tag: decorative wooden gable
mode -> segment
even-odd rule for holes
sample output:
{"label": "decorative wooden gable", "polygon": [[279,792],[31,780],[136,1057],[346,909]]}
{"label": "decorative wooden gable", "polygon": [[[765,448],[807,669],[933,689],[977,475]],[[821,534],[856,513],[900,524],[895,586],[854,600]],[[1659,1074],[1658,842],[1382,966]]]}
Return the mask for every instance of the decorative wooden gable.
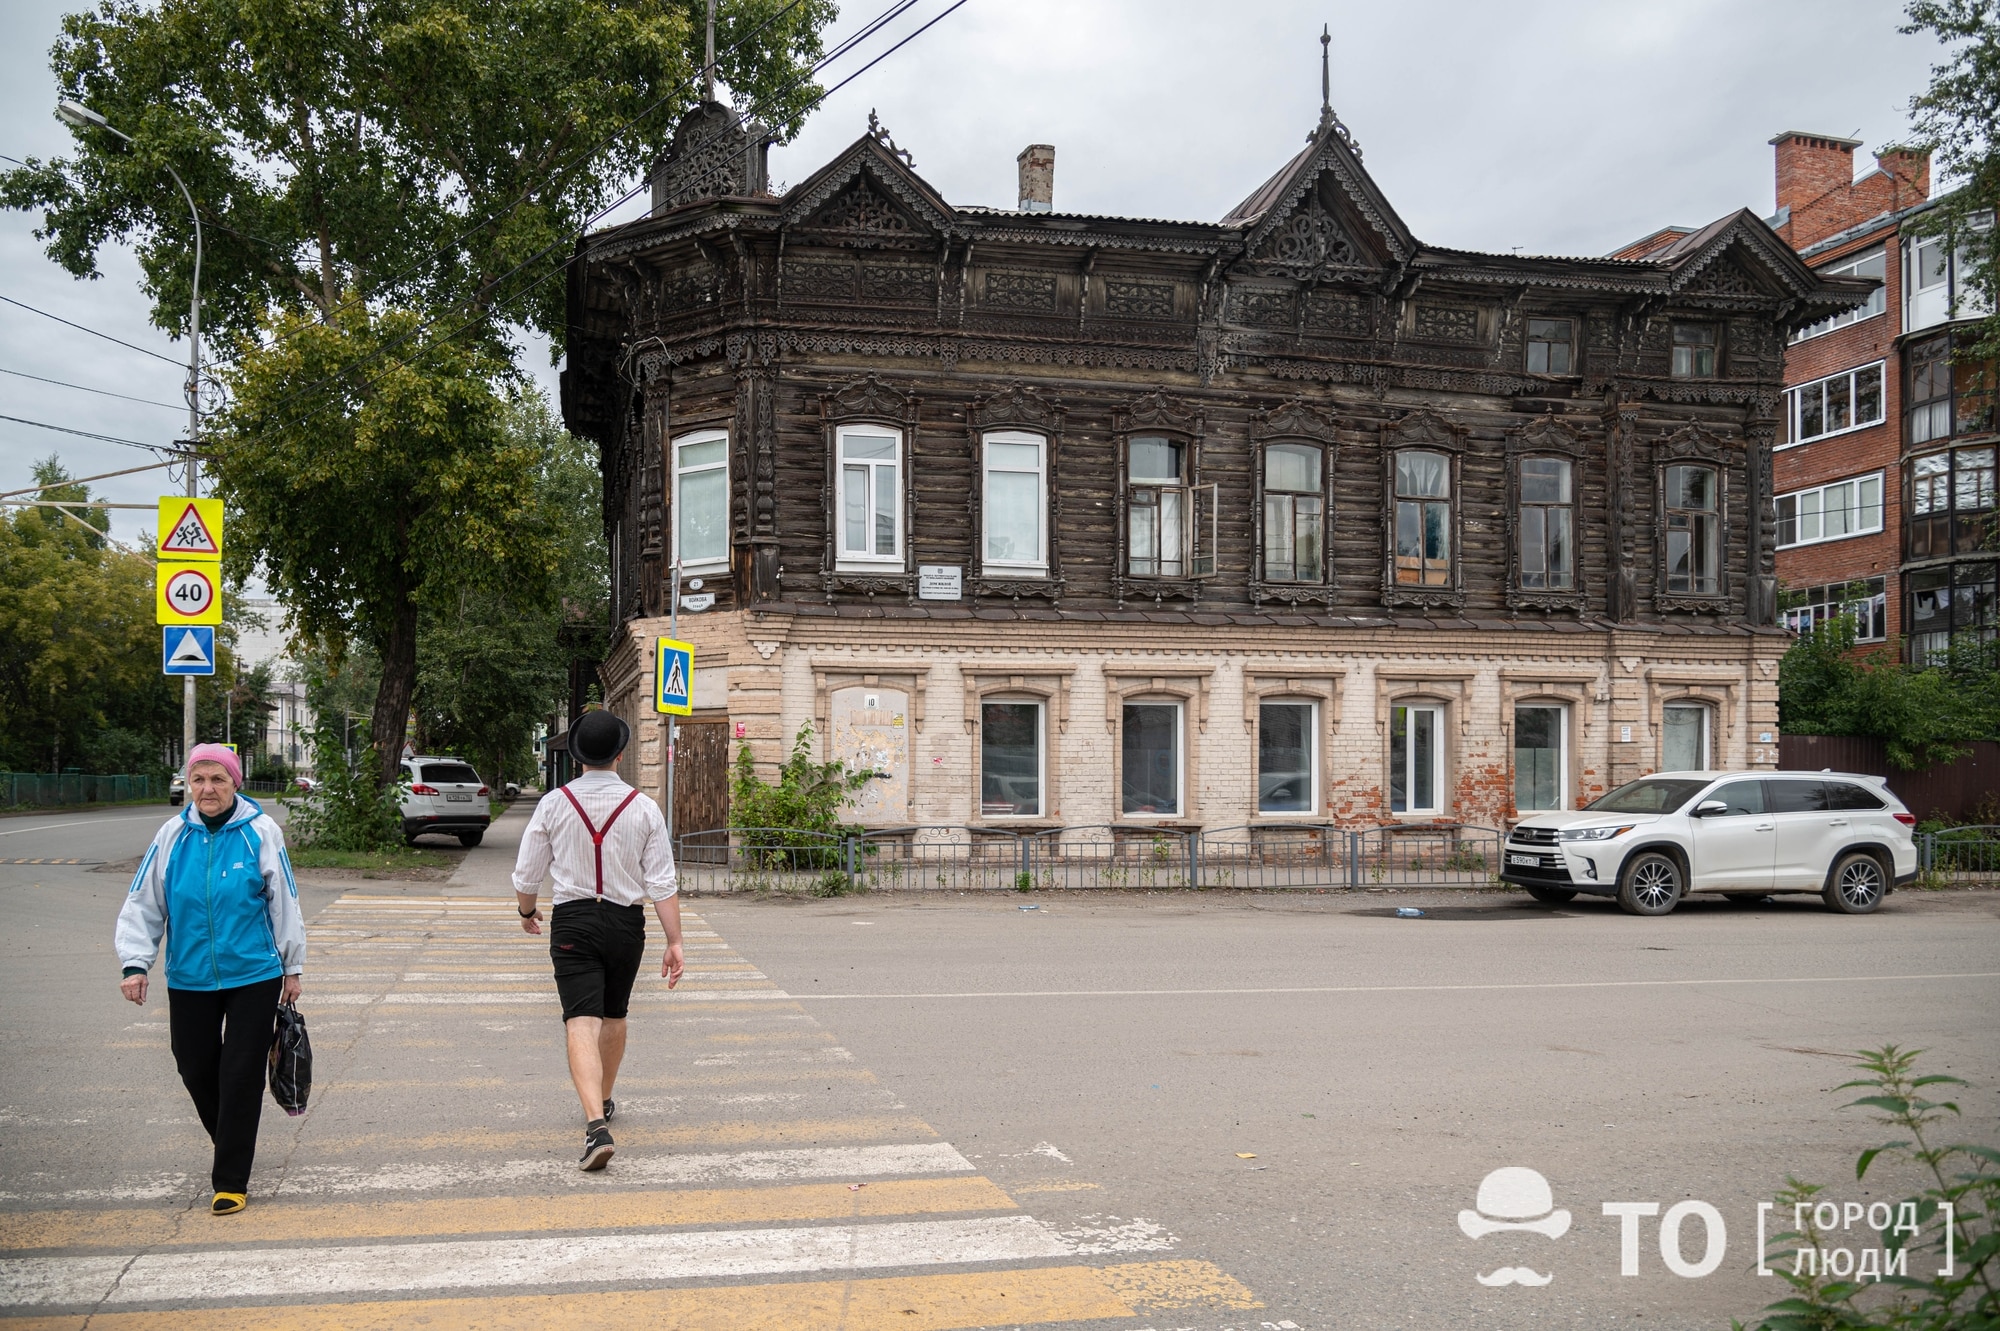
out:
{"label": "decorative wooden gable", "polygon": [[1341,276],[1357,276],[1407,262],[1417,252],[1418,244],[1361,164],[1359,148],[1340,120],[1328,113],[1307,149],[1223,220],[1247,226],[1245,267],[1250,273],[1313,282]]}
{"label": "decorative wooden gable", "polygon": [[843,154],[785,196],[783,224],[810,241],[855,248],[930,248],[953,227],[952,209],[911,168],[907,153],[896,148],[885,131],[876,125]]}

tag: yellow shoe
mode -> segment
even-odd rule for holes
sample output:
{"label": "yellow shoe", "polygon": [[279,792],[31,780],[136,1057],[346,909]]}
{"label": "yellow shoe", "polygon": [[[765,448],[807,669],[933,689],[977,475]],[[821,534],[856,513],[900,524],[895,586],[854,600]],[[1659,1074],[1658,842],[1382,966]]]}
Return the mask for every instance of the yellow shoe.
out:
{"label": "yellow shoe", "polygon": [[211,1211],[215,1215],[232,1215],[247,1208],[247,1196],[241,1193],[217,1192],[213,1199]]}

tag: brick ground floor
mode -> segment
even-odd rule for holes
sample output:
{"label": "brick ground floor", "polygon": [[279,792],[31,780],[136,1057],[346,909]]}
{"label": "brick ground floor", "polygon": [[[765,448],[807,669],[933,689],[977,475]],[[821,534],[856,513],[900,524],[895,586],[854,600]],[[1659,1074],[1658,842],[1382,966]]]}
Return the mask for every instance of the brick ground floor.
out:
{"label": "brick ground floor", "polygon": [[[864,825],[969,824],[1021,830],[1102,825],[1216,828],[1313,820],[1352,827],[1442,820],[1492,828],[1535,808],[1574,807],[1642,773],[1694,765],[1734,769],[1777,764],[1777,665],[1790,639],[1785,633],[1619,626],[1487,630],[1453,626],[1291,627],[1008,620],[934,620],[714,612],[682,616],[679,635],[697,646],[693,725],[713,727],[702,761],[720,765],[745,744],[768,780],[802,728],[811,725],[813,753],[876,771],[852,810]],[[633,723],[637,740],[625,759],[625,777],[658,799],[665,790],[665,720],[653,714],[653,644],[666,620],[633,620],[603,668],[608,705]],[[715,786],[721,774],[686,771],[676,781]]]}

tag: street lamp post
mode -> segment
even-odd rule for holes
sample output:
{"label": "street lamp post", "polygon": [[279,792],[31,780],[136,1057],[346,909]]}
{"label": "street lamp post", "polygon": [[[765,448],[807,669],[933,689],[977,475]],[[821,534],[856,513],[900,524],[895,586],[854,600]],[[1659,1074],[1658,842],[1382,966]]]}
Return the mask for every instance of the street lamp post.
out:
{"label": "street lamp post", "polygon": [[[202,256],[202,236],[198,210],[187,186],[170,164],[162,163],[182,194],[190,210],[194,231],[194,259],[191,306],[189,370],[185,388],[189,411],[186,470],[186,494],[192,498],[198,494],[200,420],[200,275]],[[59,100],[56,113],[66,123],[79,128],[95,127],[112,134],[129,145],[133,138],[110,125],[105,117],[75,100]],[[183,685],[183,762],[194,746],[196,729],[196,679],[187,675]]]}

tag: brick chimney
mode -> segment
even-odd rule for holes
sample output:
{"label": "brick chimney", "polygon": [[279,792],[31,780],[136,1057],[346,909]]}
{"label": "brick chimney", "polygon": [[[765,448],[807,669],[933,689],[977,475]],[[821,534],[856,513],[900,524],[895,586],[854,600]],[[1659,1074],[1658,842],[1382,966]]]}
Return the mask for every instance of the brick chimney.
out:
{"label": "brick chimney", "polygon": [[1053,200],[1053,173],[1055,148],[1051,145],[1035,144],[1027,147],[1017,157],[1019,190],[1018,195],[1018,210],[1025,212],[1052,212]]}
{"label": "brick chimney", "polygon": [[1853,150],[1861,145],[1859,140],[1787,130],[1768,141],[1776,148],[1776,202],[1780,213],[1796,217],[1820,199],[1837,190],[1843,190],[1853,182]]}
{"label": "brick chimney", "polygon": [[1897,180],[1899,196],[1906,191],[1914,197],[1903,198],[1899,206],[1907,206],[1928,198],[1931,181],[1931,160],[1929,151],[1893,149],[1876,155],[1877,167]]}

